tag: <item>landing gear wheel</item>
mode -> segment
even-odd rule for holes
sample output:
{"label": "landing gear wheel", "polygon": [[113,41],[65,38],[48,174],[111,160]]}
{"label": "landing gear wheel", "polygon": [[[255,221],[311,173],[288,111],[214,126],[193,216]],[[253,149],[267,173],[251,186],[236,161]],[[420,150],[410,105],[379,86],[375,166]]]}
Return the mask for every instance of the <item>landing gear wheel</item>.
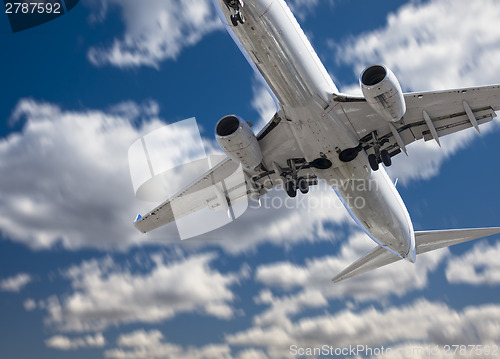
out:
{"label": "landing gear wheel", "polygon": [[306,178],[302,177],[298,179],[298,184],[299,190],[300,190],[302,194],[307,194],[309,191],[309,184]]}
{"label": "landing gear wheel", "polygon": [[245,22],[245,20],[241,12],[238,12],[235,16],[236,20],[241,24],[244,24]]}
{"label": "landing gear wheel", "polygon": [[380,154],[381,154],[381,157],[382,161],[386,167],[390,167],[392,163],[391,157],[388,151],[386,150],[382,150]]}
{"label": "landing gear wheel", "polygon": [[234,27],[237,27],[238,25],[238,20],[236,16],[235,15],[231,15],[230,18],[231,22]]}
{"label": "landing gear wheel", "polygon": [[377,171],[379,169],[379,165],[376,156],[374,154],[370,154],[368,157],[368,159],[370,166],[373,171]]}
{"label": "landing gear wheel", "polygon": [[295,198],[297,194],[296,184],[295,181],[291,180],[290,180],[286,182],[285,187],[287,193],[290,198]]}

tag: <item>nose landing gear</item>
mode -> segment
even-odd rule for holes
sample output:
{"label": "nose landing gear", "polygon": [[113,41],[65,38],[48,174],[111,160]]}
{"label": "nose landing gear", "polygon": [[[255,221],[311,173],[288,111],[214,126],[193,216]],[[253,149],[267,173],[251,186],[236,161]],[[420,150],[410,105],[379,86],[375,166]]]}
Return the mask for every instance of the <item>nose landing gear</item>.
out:
{"label": "nose landing gear", "polygon": [[331,161],[326,158],[321,157],[309,163],[304,159],[290,159],[287,161],[288,167],[287,169],[279,169],[280,176],[285,180],[285,189],[289,197],[295,198],[299,189],[302,194],[308,194],[310,186],[319,184],[316,176],[298,176],[299,171],[310,168],[327,169],[331,167],[332,165]]}
{"label": "nose landing gear", "polygon": [[244,4],[243,0],[224,0],[225,3],[228,8],[233,10],[235,12],[230,17],[231,22],[234,27],[238,26],[238,24],[244,24],[245,20],[243,14],[241,13],[241,9],[244,5]]}

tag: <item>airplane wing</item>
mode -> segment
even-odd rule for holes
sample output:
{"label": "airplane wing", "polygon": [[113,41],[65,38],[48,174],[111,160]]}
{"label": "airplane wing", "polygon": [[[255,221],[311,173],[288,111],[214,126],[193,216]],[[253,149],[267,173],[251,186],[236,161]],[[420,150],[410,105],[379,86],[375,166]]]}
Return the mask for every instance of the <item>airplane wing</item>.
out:
{"label": "airplane wing", "polygon": [[434,139],[439,143],[440,137],[472,127],[476,127],[479,132],[478,126],[491,121],[496,115],[495,111],[500,110],[500,85],[416,93],[408,93],[404,95],[407,110],[402,120],[394,124],[392,131],[389,123],[374,111],[363,97],[354,97],[342,95],[335,95],[332,100],[338,104],[334,110],[337,116],[341,119],[357,133],[361,142],[368,143],[364,148],[369,154],[374,151],[368,144],[374,131],[377,131],[378,138],[383,144],[381,150],[386,149],[393,156],[405,150],[405,146],[422,138],[426,141]]}
{"label": "airplane wing", "polygon": [[[481,228],[479,229],[471,229],[449,230],[415,232],[416,253],[419,255],[431,251],[453,245],[489,236],[500,233],[500,228]],[[336,283],[343,280],[401,260],[402,259],[380,246],[378,246],[367,254],[338,274],[333,280]]]}
{"label": "airplane wing", "polygon": [[208,207],[214,209],[220,208],[226,210],[239,199],[245,198],[249,192],[243,173],[237,170],[241,167],[229,158],[226,158],[191,184],[157,207],[144,216],[139,216],[133,225],[141,232],[145,233],[195,212],[203,208]]}
{"label": "airplane wing", "polygon": [[[279,176],[275,175],[273,169],[263,169],[259,172],[255,173],[248,172],[235,162],[227,157],[188,186],[154,209],[144,216],[138,216],[134,225],[141,233],[146,233],[207,207],[215,210],[220,209],[227,211],[230,220],[235,218],[231,208],[233,204],[249,198],[256,199],[266,193],[270,189],[280,185]],[[257,137],[263,155],[270,163],[274,162],[285,163],[287,159],[302,156],[294,138],[290,131],[289,126],[282,124],[279,116],[275,115]],[[311,179],[315,178],[313,171],[306,168],[300,174]]]}

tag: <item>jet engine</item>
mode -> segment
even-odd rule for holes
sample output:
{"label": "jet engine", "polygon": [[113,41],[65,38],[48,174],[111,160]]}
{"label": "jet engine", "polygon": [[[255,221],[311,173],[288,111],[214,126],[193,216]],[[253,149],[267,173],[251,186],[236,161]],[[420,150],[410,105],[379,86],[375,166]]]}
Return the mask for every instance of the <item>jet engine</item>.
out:
{"label": "jet engine", "polygon": [[216,139],[220,146],[229,157],[247,169],[255,169],[262,161],[263,156],[257,139],[255,135],[246,122],[234,115],[229,115],[220,119],[216,126]]}
{"label": "jet engine", "polygon": [[400,120],[404,115],[406,111],[406,105],[401,87],[393,72],[384,65],[374,65],[365,69],[360,76],[360,83],[361,89],[365,98],[371,107],[387,121],[396,122]]}

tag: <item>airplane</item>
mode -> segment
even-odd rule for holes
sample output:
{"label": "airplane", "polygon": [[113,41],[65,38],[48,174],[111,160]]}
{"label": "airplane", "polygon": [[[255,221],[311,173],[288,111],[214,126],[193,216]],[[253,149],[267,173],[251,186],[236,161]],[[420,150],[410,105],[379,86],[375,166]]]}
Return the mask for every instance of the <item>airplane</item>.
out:
{"label": "airplane", "polygon": [[[304,194],[320,180],[333,188],[357,224],[377,244],[374,249],[332,279],[337,282],[403,259],[415,264],[417,255],[456,244],[500,233],[500,228],[459,229],[435,231],[415,231],[408,211],[399,193],[383,167],[391,167],[391,158],[401,153],[408,155],[407,146],[416,140],[436,141],[439,146],[441,137],[472,127],[480,133],[480,125],[492,121],[500,107],[500,85],[404,94],[394,73],[384,64],[369,65],[361,74],[359,80],[363,96],[356,96],[340,93],[284,0],[213,0],[218,14],[226,28],[252,67],[264,80],[278,105],[279,110],[259,134],[255,135],[248,123],[235,115],[224,116],[215,126],[216,139],[227,157],[194,182],[143,217],[138,216],[134,225],[140,232],[145,233],[195,212],[211,203],[217,203],[228,208],[240,197],[245,196],[257,200],[272,188],[283,187],[289,197],[295,197],[298,190]],[[230,176],[239,165],[244,170],[244,187],[225,188],[223,194],[203,190],[215,182]],[[364,206],[355,206],[348,198],[362,198]],[[172,208],[178,201],[185,201],[175,213]]]}

